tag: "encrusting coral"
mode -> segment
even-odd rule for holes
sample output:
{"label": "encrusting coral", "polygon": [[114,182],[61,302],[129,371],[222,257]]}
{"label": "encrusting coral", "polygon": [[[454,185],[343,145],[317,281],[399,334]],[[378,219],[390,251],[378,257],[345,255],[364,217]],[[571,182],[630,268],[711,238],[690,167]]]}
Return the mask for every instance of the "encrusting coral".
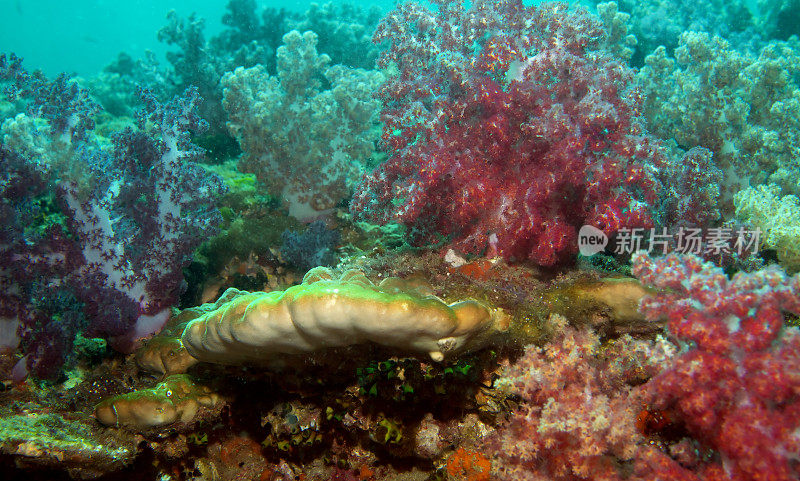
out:
{"label": "encrusting coral", "polygon": [[192,422],[202,408],[212,408],[220,404],[220,397],[205,387],[195,385],[187,375],[173,375],[153,388],[138,391],[113,397],[103,401],[95,407],[95,416],[101,423],[111,426],[128,426],[138,429],[147,429],[167,425],[177,422],[188,423]]}
{"label": "encrusting coral", "polygon": [[136,362],[139,367],[145,371],[169,375],[183,373],[189,368],[197,363],[197,360],[188,354],[183,345],[179,337],[164,335],[160,335],[153,338],[141,349],[136,352]]}
{"label": "encrusting coral", "polygon": [[[109,472],[120,470],[132,462],[138,452],[135,441],[122,431],[103,429],[92,419],[82,413],[28,412],[21,413],[4,409],[0,414],[0,455],[4,458],[13,457],[16,468],[29,470],[34,474],[38,469],[63,470],[69,474],[69,479],[79,480],[96,479]],[[37,477],[33,474],[30,479],[66,479],[51,477]],[[5,470],[2,479],[19,479],[15,476],[8,477]]]}
{"label": "encrusting coral", "polygon": [[[467,300],[448,305],[438,298],[407,287],[396,279],[387,279],[377,286],[358,271],[346,271],[337,281],[326,268],[315,268],[307,273],[302,284],[283,291],[250,293],[242,292],[228,302],[190,322],[182,334],[182,342],[192,356],[201,361],[224,364],[276,364],[290,355],[305,354],[326,349],[370,342],[407,352],[428,354],[433,361],[441,361],[455,354],[480,347],[494,334],[507,328],[508,318],[502,310],[490,308],[477,301]],[[222,297],[229,297],[230,290]]]}
{"label": "encrusting coral", "polygon": [[192,320],[217,307],[217,304],[227,301],[231,297],[222,295],[216,304],[206,304],[196,307],[184,309],[169,319],[160,333],[149,340],[134,354],[137,366],[144,371],[167,375],[182,374],[199,361],[189,355],[184,347],[180,337],[187,324]]}

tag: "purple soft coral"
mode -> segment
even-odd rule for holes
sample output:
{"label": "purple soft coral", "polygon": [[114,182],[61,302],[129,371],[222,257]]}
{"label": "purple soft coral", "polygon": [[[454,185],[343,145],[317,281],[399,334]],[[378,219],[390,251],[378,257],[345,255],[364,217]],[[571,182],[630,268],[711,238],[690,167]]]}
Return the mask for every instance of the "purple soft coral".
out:
{"label": "purple soft coral", "polygon": [[94,128],[94,116],[100,109],[99,105],[91,99],[87,91],[81,88],[65,74],[61,74],[53,81],[48,80],[41,71],[29,72],[22,67],[22,59],[12,53],[8,56],[0,54],[0,80],[9,81],[4,92],[9,99],[22,98],[27,100],[29,114],[48,119],[53,133],[67,139],[84,139],[88,131]]}
{"label": "purple soft coral", "polygon": [[[215,233],[220,216],[213,203],[224,188],[219,177],[209,174],[193,161],[203,153],[189,141],[188,130],[201,130],[206,125],[194,112],[200,98],[194,89],[166,104],[159,104],[150,93],[141,92],[145,108],[137,117],[138,129],[129,128],[113,136],[113,148],[102,150],[87,139],[86,130],[91,127],[92,108],[78,108],[89,95],[64,77],[50,83],[39,74],[25,73],[18,58],[0,56],[0,77],[9,82],[9,91],[28,103],[30,115],[45,117],[53,127],[50,145],[63,149],[60,164],[48,164],[48,159],[25,158],[26,152],[15,152],[10,145],[0,145],[0,210],[8,220],[0,228],[0,259],[5,267],[0,270],[0,315],[18,323],[28,368],[39,377],[55,377],[67,356],[76,332],[112,340],[119,350],[129,349],[136,340],[157,330],[164,323],[183,288],[182,270],[200,241]],[[59,119],[68,119],[69,130],[58,127]],[[14,338],[4,344],[14,346]],[[75,102],[61,102],[71,97]]]}
{"label": "purple soft coral", "polygon": [[[92,192],[82,192],[77,182],[61,183],[65,207],[71,220],[70,225],[80,240],[86,262],[81,272],[93,287],[90,305],[98,304],[104,297],[111,296],[132,299],[138,307],[132,331],[114,332],[108,327],[101,327],[98,332],[107,335],[124,334],[120,340],[124,345],[160,328],[169,313],[169,307],[177,302],[183,282],[182,270],[194,249],[209,234],[213,235],[219,219],[213,201],[224,188],[219,177],[209,175],[192,161],[202,154],[188,139],[188,130],[203,129],[204,123],[193,111],[200,99],[195,89],[189,89],[183,98],[177,98],[165,105],[159,105],[149,93],[143,92],[142,97],[147,107],[138,117],[138,130],[130,128],[114,136],[113,155],[90,160],[98,171],[98,180]],[[124,322],[115,322],[111,324],[119,331]]]}

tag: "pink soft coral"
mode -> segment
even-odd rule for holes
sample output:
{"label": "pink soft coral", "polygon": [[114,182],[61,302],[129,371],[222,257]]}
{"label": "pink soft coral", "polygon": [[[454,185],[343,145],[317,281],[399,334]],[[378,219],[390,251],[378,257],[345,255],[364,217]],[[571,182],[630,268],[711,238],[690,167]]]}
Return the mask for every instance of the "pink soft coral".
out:
{"label": "pink soft coral", "polygon": [[520,397],[520,407],[493,439],[492,444],[497,453],[496,468],[498,479],[528,480],[623,480],[624,465],[632,463],[651,449],[637,428],[636,419],[643,406],[640,389],[632,386],[656,372],[673,356],[674,348],[662,339],[654,343],[635,340],[626,336],[614,343],[602,347],[596,335],[586,330],[579,331],[565,325],[562,318],[556,337],[544,348],[529,346],[522,357],[514,364],[506,367],[497,385]]}

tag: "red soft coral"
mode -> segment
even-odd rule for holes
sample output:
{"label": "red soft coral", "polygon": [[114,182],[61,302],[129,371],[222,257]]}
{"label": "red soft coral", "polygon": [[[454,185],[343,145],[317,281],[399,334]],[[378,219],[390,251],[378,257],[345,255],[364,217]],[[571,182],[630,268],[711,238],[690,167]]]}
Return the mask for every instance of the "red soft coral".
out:
{"label": "red soft coral", "polygon": [[400,71],[381,88],[384,126],[383,142],[390,159],[362,181],[350,209],[356,214],[378,222],[397,221],[410,226],[413,240],[420,245],[446,238],[454,248],[466,253],[481,254],[489,247],[507,259],[530,260],[542,265],[554,265],[577,252],[577,231],[583,223],[595,225],[610,235],[622,228],[653,226],[653,207],[662,188],[654,178],[655,167],[667,162],[662,147],[641,131],[635,93],[630,88],[633,71],[603,49],[604,33],[599,19],[556,3],[526,8],[520,1],[473,2],[468,10],[456,2],[439,2],[436,12],[414,4],[404,4],[385,18],[376,31],[376,41],[391,43],[381,59],[382,65],[395,64]]}
{"label": "red soft coral", "polygon": [[642,312],[651,319],[667,319],[669,332],[686,347],[672,367],[658,375],[646,385],[646,396],[654,408],[673,412],[693,438],[716,454],[702,470],[705,479],[786,481],[800,478],[800,374],[800,331],[784,325],[784,313],[800,314],[800,277],[788,277],[778,269],[770,268],[752,273],[739,273],[730,280],[720,269],[693,256],[671,255],[654,260],[645,254],[636,254],[633,271],[643,282],[662,290],[642,302]]}

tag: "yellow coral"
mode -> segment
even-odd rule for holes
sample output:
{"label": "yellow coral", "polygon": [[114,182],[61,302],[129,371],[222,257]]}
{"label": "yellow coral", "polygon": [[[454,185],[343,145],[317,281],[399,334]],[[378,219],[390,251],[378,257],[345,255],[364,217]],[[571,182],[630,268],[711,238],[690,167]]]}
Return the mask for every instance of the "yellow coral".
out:
{"label": "yellow coral", "polygon": [[[466,350],[481,347],[491,334],[507,328],[507,316],[498,309],[491,309],[477,301],[469,300],[448,305],[434,296],[426,296],[417,288],[404,289],[394,280],[388,280],[376,286],[358,271],[350,271],[335,280],[328,269],[316,268],[307,273],[302,283],[284,291],[247,293],[236,291],[236,297],[190,322],[182,334],[182,342],[191,355],[201,361],[225,364],[274,364],[286,356],[307,354],[330,348],[372,343],[411,353],[424,353],[437,362]],[[223,297],[231,297],[231,289]]]}
{"label": "yellow coral", "polygon": [[737,218],[761,230],[761,242],[762,246],[776,250],[778,259],[787,270],[797,271],[800,266],[800,201],[795,195],[788,195],[781,197],[781,188],[773,183],[749,188],[741,191],[735,195],[734,200]]}
{"label": "yellow coral", "polygon": [[166,375],[184,373],[197,362],[184,348],[179,338],[160,335],[153,338],[137,351],[135,357],[137,365],[142,369],[151,372],[160,373]]}
{"label": "yellow coral", "polygon": [[213,393],[207,388],[195,385],[187,375],[173,375],[155,387],[113,397],[103,401],[95,407],[95,417],[103,424],[111,426],[127,426],[135,429],[144,430],[178,422],[189,423],[194,419],[200,409],[204,407],[210,408],[216,405],[220,400],[219,396]]}

